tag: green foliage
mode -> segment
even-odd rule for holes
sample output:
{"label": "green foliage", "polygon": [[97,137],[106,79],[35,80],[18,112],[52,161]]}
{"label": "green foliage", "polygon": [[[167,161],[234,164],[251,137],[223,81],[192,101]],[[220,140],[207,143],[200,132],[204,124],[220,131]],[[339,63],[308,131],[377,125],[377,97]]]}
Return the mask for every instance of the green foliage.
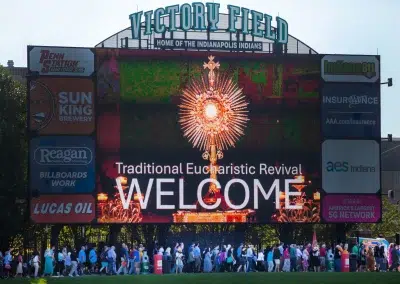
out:
{"label": "green foliage", "polygon": [[400,232],[400,213],[399,206],[392,204],[388,201],[387,197],[383,197],[382,200],[382,222],[375,224],[360,224],[357,229],[362,232],[365,231],[369,231],[372,237],[377,237],[380,233],[386,238],[394,237],[396,233]]}
{"label": "green foliage", "polygon": [[262,248],[269,247],[274,245],[279,242],[279,240],[276,229],[273,226],[269,225],[249,225],[246,231],[246,242],[256,245],[260,244]]}
{"label": "green foliage", "polygon": [[18,82],[14,81],[8,72],[4,67],[0,66],[0,145],[1,149],[0,154],[0,215],[2,227],[0,231],[0,238],[1,246],[7,246],[11,236],[18,234],[21,230],[26,219],[26,203],[17,205],[16,200],[26,200],[27,168],[27,139],[25,134],[26,120],[26,87]]}

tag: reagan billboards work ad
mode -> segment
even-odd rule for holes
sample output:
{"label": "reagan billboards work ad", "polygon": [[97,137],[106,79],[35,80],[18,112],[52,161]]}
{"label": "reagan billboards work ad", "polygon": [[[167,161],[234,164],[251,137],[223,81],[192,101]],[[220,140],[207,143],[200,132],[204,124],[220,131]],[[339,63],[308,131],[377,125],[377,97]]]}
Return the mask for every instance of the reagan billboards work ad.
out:
{"label": "reagan billboards work ad", "polygon": [[89,137],[73,136],[50,136],[32,139],[30,143],[30,175],[31,191],[36,194],[47,193],[53,194],[56,193],[89,193],[93,192],[95,185],[95,170],[94,143],[93,139]]}
{"label": "reagan billboards work ad", "polygon": [[97,147],[96,152],[97,174],[97,221],[101,223],[189,223],[250,222],[320,222],[320,159],[321,153],[319,84],[320,80],[320,57],[308,57],[273,58],[264,55],[262,60],[255,55],[232,55],[228,53],[190,52],[148,52],[129,50],[116,50],[98,49],[97,54]]}

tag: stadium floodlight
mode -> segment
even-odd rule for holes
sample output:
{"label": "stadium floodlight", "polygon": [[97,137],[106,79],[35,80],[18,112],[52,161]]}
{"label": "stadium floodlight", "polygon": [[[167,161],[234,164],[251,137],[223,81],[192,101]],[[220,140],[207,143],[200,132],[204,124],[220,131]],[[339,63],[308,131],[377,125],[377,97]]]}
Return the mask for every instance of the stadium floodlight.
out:
{"label": "stadium floodlight", "polygon": [[387,87],[392,87],[393,85],[393,79],[392,78],[388,78],[387,82],[383,82],[379,84],[383,85],[387,84],[389,86]]}

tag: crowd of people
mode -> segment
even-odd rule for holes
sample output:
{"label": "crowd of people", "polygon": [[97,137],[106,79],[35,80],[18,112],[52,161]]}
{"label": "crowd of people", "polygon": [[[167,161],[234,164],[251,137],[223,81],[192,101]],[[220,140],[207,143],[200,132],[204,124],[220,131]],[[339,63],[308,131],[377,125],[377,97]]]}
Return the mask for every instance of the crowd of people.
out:
{"label": "crowd of people", "polygon": [[354,244],[350,251],[347,244],[339,244],[328,248],[325,244],[287,245],[281,243],[274,246],[257,251],[254,246],[241,244],[236,247],[229,245],[201,248],[199,243],[191,243],[186,249],[184,243],[177,243],[172,247],[166,247],[155,244],[155,248],[150,255],[143,245],[129,247],[124,243],[117,252],[115,246],[105,246],[98,251],[94,246],[83,246],[78,250],[66,247],[56,250],[54,246],[45,250],[43,264],[39,252],[34,252],[27,262],[22,253],[13,253],[12,249],[6,251],[4,255],[0,252],[0,276],[7,277],[69,276],[73,277],[90,274],[122,275],[145,274],[151,273],[153,269],[151,258],[157,254],[162,260],[162,270],[164,274],[175,273],[248,272],[341,272],[341,256],[345,253],[349,255],[354,267],[351,271],[399,271],[400,250],[398,245],[392,244],[387,248],[376,246],[367,247],[363,245]]}

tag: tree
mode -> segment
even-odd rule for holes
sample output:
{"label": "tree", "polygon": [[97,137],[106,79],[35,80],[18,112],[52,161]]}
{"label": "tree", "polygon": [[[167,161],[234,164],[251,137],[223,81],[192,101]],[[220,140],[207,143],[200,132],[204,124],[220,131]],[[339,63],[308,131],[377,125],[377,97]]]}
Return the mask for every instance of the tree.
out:
{"label": "tree", "polygon": [[27,154],[26,119],[26,87],[16,81],[14,81],[9,73],[4,67],[0,66],[0,145],[1,149],[0,154],[0,221],[2,225],[0,232],[0,248],[3,249],[7,247],[12,237],[20,233],[23,227],[24,223],[27,223],[27,174]]}
{"label": "tree", "polygon": [[377,237],[381,234],[386,238],[394,237],[396,233],[400,233],[400,213],[399,206],[390,203],[387,197],[382,197],[382,222],[374,224],[360,224],[358,228],[359,231],[370,231],[372,237]]}

